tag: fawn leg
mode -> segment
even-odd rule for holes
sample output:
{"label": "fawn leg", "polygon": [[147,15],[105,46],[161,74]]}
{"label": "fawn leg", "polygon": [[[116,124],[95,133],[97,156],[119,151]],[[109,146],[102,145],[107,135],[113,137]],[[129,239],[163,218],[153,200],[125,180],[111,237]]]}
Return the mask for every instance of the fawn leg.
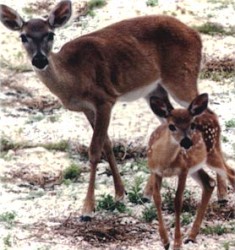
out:
{"label": "fawn leg", "polygon": [[215,181],[202,169],[192,174],[192,176],[202,187],[202,194],[201,203],[198,207],[196,217],[190,232],[188,238],[185,242],[186,243],[191,242],[189,241],[195,242],[196,236],[198,235],[200,228],[206,209],[215,186]]}
{"label": "fawn leg", "polygon": [[163,218],[162,213],[161,206],[162,204],[160,190],[161,189],[162,177],[159,176],[154,174],[150,174],[153,176],[150,178],[154,178],[153,189],[153,197],[154,201],[157,211],[158,220],[159,224],[159,232],[161,239],[162,242],[166,250],[169,249],[170,244],[167,232]]}
{"label": "fawn leg", "polygon": [[152,196],[153,196],[153,187],[154,179],[154,175],[151,174],[144,189],[143,196],[143,198],[145,202],[150,201]]}
{"label": "fawn leg", "polygon": [[176,250],[180,249],[181,245],[182,245],[180,220],[180,216],[182,208],[183,200],[183,194],[185,187],[187,175],[187,173],[189,172],[185,171],[181,173],[178,178],[178,185],[174,202],[175,212],[175,233],[174,246],[174,250]]}

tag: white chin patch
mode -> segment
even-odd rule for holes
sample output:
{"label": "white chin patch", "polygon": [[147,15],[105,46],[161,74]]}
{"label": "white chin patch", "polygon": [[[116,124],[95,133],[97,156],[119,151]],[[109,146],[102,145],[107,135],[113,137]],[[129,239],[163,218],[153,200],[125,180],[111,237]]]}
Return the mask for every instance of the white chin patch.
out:
{"label": "white chin patch", "polygon": [[45,71],[48,67],[48,65],[47,65],[43,68],[41,68],[41,69],[33,65],[32,66],[35,72],[36,71]]}

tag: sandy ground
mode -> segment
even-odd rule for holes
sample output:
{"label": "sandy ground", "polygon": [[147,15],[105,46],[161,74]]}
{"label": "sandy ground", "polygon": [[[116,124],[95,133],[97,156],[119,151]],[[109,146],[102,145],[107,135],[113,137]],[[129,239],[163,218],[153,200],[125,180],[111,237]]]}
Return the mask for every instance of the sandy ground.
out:
{"label": "sandy ground", "polygon": [[[59,227],[71,214],[75,217],[79,215],[88,182],[88,175],[86,171],[82,173],[81,179],[77,182],[68,186],[62,185],[55,186],[53,190],[41,188],[39,184],[44,180],[59,176],[62,171],[73,162],[78,163],[82,168],[87,169],[87,163],[74,156],[74,152],[78,152],[81,145],[88,146],[91,136],[91,131],[88,124],[83,115],[67,111],[57,103],[57,99],[40,82],[32,71],[25,72],[30,66],[22,49],[17,33],[8,31],[1,24],[0,28],[1,60],[1,70],[0,74],[1,86],[0,100],[1,104],[1,118],[0,122],[1,136],[21,145],[30,145],[30,148],[19,147],[15,150],[9,150],[1,154],[0,163],[0,176],[2,181],[0,185],[0,249],[65,249],[161,249],[159,235],[154,233],[151,237],[143,236],[143,240],[129,245],[124,242],[105,244],[99,247],[89,242],[85,241],[83,237],[64,236],[56,233],[55,228]],[[64,29],[60,29],[56,36],[55,51],[60,49],[61,45],[73,38],[126,18],[143,15],[164,13],[175,16],[189,25],[198,25],[209,21],[218,23],[225,27],[235,27],[235,7],[233,1],[180,1],[170,4],[166,1],[160,1],[156,7],[146,7],[146,2],[142,0],[109,0],[107,5],[101,9],[97,9],[94,17],[84,17],[77,21],[75,11],[73,20]],[[127,147],[139,147],[146,145],[150,134],[159,122],[150,111],[144,100],[139,100],[132,103],[118,103],[113,110],[109,134],[114,142],[120,142]],[[199,79],[199,88],[201,92],[208,92],[210,96],[210,107],[218,113],[224,139],[222,145],[228,164],[235,168],[235,129],[226,127],[226,123],[235,118],[235,81],[234,77],[227,79],[221,78],[220,82],[209,79]],[[216,36],[202,35],[203,47],[203,62],[213,59],[235,58],[235,36]],[[193,250],[198,249],[204,250],[235,249],[234,234],[229,233],[221,235],[198,235],[197,244],[184,245],[183,249]],[[119,165],[121,171],[125,170],[127,174],[123,176],[128,191],[137,175],[146,180],[148,174],[144,171],[138,169],[138,165],[131,160]],[[106,193],[114,194],[111,178],[101,174],[97,179],[96,188],[96,196]],[[51,151],[35,145],[60,142],[65,139],[72,147],[71,152]],[[22,11],[35,1],[25,1],[1,0],[0,2],[16,8],[25,17],[33,15]],[[235,219],[206,220],[203,226],[214,224],[235,227]],[[11,212],[17,214],[12,226],[1,221],[1,215],[7,212]],[[141,214],[144,206],[134,206],[127,201],[127,205],[133,212],[135,218]],[[186,187],[194,191],[195,199],[199,199],[198,186],[189,179]],[[228,206],[234,214],[235,196],[230,190]],[[103,162],[99,167],[98,175],[102,173],[107,168],[107,163]],[[76,9],[84,3],[77,1],[72,1]],[[54,103],[58,106],[46,108],[45,104]],[[211,204],[216,201],[216,192],[213,193]],[[169,225],[173,219],[172,215],[166,217]],[[42,9],[38,9],[38,15],[47,13]],[[184,235],[189,230],[190,224],[184,228]],[[156,222],[151,226],[151,230],[156,230]],[[172,180],[169,185],[176,186],[176,181]],[[54,1],[48,1],[52,7]],[[133,164],[133,170],[127,170]],[[174,234],[171,227],[170,235]],[[34,180],[34,185],[28,180]],[[229,248],[225,247],[230,244]]]}

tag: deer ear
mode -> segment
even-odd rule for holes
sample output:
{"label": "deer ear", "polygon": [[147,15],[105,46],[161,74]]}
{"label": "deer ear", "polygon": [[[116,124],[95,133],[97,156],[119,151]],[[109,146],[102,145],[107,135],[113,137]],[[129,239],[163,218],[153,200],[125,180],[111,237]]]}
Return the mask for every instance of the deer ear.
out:
{"label": "deer ear", "polygon": [[0,20],[3,24],[4,25],[9,29],[14,31],[18,31],[22,29],[24,22],[24,21],[21,17],[16,11],[9,7],[1,4],[0,7]]}
{"label": "deer ear", "polygon": [[72,8],[71,1],[60,1],[56,6],[51,12],[48,18],[48,22],[52,29],[54,29],[63,26],[70,18],[72,14]]}
{"label": "deer ear", "polygon": [[188,109],[189,113],[193,116],[195,116],[199,115],[204,112],[207,108],[208,104],[208,94],[206,93],[199,95],[193,100]]}
{"label": "deer ear", "polygon": [[150,106],[153,112],[158,116],[162,118],[166,118],[170,116],[171,111],[174,109],[172,105],[171,104],[167,98],[168,101],[166,101],[163,99],[155,96],[151,96],[153,97],[150,97]]}

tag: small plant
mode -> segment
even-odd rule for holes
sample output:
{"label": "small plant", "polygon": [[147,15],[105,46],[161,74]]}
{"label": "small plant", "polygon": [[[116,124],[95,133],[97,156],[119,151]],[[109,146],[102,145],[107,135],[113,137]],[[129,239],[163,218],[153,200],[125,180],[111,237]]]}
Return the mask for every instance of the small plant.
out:
{"label": "small plant", "polygon": [[39,122],[43,120],[45,117],[43,114],[36,114],[38,115],[33,115],[30,117],[29,118],[27,122],[25,123],[27,124],[31,124],[35,122]]}
{"label": "small plant", "polygon": [[105,0],[91,0],[87,3],[88,9],[87,14],[93,17],[95,16],[95,14],[94,9],[96,8],[100,8],[106,5],[107,4]]}
{"label": "small plant", "polygon": [[175,211],[174,207],[174,203],[175,193],[176,193],[175,189],[168,186],[165,186],[166,191],[163,193],[162,198],[163,196],[163,200],[162,202],[163,208],[161,209],[166,210],[169,212],[172,213]]}
{"label": "small plant", "polygon": [[69,145],[68,141],[64,140],[61,140],[61,141],[54,143],[49,143],[37,145],[43,147],[48,150],[52,150],[65,152],[68,151],[70,145]]}
{"label": "small plant", "polygon": [[28,200],[33,200],[37,198],[40,198],[45,195],[45,194],[44,190],[35,190],[37,191],[34,190],[32,191],[27,195],[28,196],[22,199],[25,200],[23,199]]}
{"label": "small plant", "polygon": [[16,146],[10,139],[5,137],[1,137],[0,140],[0,149],[1,153],[3,151],[7,151],[11,149],[14,149]]}
{"label": "small plant", "polygon": [[229,140],[226,136],[222,135],[222,141],[225,143],[229,142]]}
{"label": "small plant", "polygon": [[203,234],[208,235],[212,235],[216,234],[218,235],[222,235],[229,232],[230,231],[228,227],[227,229],[225,226],[218,224],[219,225],[211,226],[206,226],[206,227],[201,229]]}
{"label": "small plant", "polygon": [[80,177],[81,173],[81,168],[77,165],[73,163],[74,164],[72,164],[67,168],[64,170],[63,176],[64,180],[70,180],[75,181]]}
{"label": "small plant", "polygon": [[10,228],[12,227],[16,217],[16,213],[14,212],[6,212],[1,214],[0,215],[0,222],[2,222],[7,226],[5,227]]}
{"label": "small plant", "polygon": [[3,242],[6,247],[12,247],[11,235],[9,234],[3,238]]}
{"label": "small plant", "polygon": [[114,201],[112,196],[108,194],[109,195],[103,194],[101,197],[100,201],[99,199],[98,202],[97,209],[98,211],[105,210],[113,212],[115,209],[119,212],[122,213],[126,211],[126,205],[120,202],[116,202]]}
{"label": "small plant", "polygon": [[147,164],[147,160],[142,158],[139,158],[135,160],[131,165],[131,169],[133,169],[135,171],[142,171],[146,173],[149,173],[149,171],[147,167],[146,168]]}
{"label": "small plant", "polygon": [[192,214],[187,212],[183,213],[182,214],[182,220],[181,221],[182,225],[189,225],[193,220]]}
{"label": "small plant", "polygon": [[146,3],[147,6],[153,7],[158,5],[158,0],[147,0]]}
{"label": "small plant", "polygon": [[231,29],[227,31],[224,27],[216,23],[207,22],[199,26],[194,26],[192,27],[201,33],[213,36],[216,35],[230,35],[234,34],[234,31]]}
{"label": "small plant", "polygon": [[223,247],[225,250],[229,250],[230,246],[229,242],[225,242],[223,245]]}
{"label": "small plant", "polygon": [[149,205],[151,206],[146,206],[142,213],[142,217],[144,221],[149,223],[153,221],[155,219],[157,219],[156,209],[154,205]]}
{"label": "small plant", "polygon": [[141,204],[143,203],[142,198],[143,198],[141,190],[142,190],[141,186],[142,188],[143,178],[141,177],[136,177],[134,183],[134,184],[131,188],[130,192],[128,192],[128,195],[129,201],[135,204]]}
{"label": "small plant", "polygon": [[225,125],[227,129],[230,128],[235,128],[235,119],[232,119],[227,121],[226,120]]}

